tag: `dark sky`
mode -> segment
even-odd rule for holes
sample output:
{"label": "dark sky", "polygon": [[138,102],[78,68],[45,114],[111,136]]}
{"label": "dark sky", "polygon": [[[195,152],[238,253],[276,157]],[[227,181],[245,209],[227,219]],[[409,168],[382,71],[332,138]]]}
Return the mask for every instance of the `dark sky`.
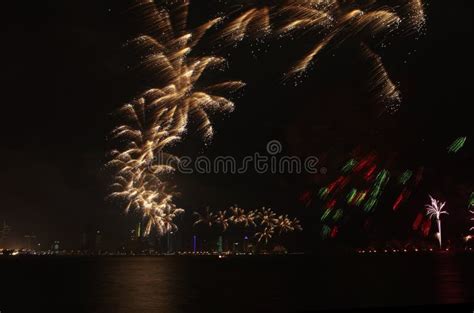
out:
{"label": "dark sky", "polygon": [[[396,116],[379,116],[377,106],[366,92],[366,72],[351,49],[344,47],[324,57],[303,83],[296,87],[282,84],[282,73],[304,53],[307,38],[299,41],[274,41],[256,46],[244,42],[239,48],[220,51],[229,57],[229,69],[222,78],[242,79],[249,84],[236,102],[236,111],[228,116],[214,117],[217,133],[212,145],[207,147],[194,135],[176,149],[181,154],[234,155],[240,157],[256,151],[264,152],[267,141],[278,138],[284,145],[285,153],[303,156],[310,154],[319,156],[328,168],[328,176],[336,175],[337,168],[357,146],[376,151],[387,159],[396,157],[397,168],[424,166],[428,167],[428,181],[422,189],[454,202],[472,191],[472,143],[455,159],[446,156],[446,146],[458,136],[472,136],[472,0],[430,1],[427,10],[428,22],[426,34],[417,40],[413,38],[393,39],[391,48],[380,51],[388,70],[403,92],[403,108]],[[116,1],[11,1],[4,5],[2,12],[2,91],[1,197],[0,218],[13,227],[12,237],[17,241],[26,234],[33,233],[45,244],[59,238],[69,247],[78,247],[81,232],[87,228],[101,229],[114,244],[125,236],[133,220],[122,215],[122,209],[104,201],[107,184],[103,169],[108,144],[105,137],[115,122],[110,113],[135,95],[140,86],[124,69],[122,42],[133,35],[134,29],[123,10],[124,6]],[[298,216],[307,215],[296,200],[300,192],[309,186],[308,178],[249,174],[239,176],[215,175],[176,177],[183,195],[178,202],[190,211],[208,205],[216,208],[227,207],[234,203],[247,207],[272,206]],[[193,21],[213,16],[222,8],[209,1],[192,5]],[[466,217],[460,212],[452,226]],[[417,201],[424,203],[426,194],[420,195]],[[200,49],[211,50],[205,43]]]}

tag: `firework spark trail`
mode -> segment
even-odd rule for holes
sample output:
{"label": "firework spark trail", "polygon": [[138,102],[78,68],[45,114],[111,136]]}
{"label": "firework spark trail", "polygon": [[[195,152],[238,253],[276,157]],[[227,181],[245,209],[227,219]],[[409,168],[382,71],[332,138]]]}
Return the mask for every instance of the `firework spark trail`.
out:
{"label": "firework spark trail", "polygon": [[[250,7],[231,21],[224,29],[220,38],[225,38],[227,42],[235,43],[243,40],[246,35],[256,38],[268,35],[270,32],[280,37],[309,33],[314,34],[315,44],[285,75],[286,79],[304,74],[324,50],[333,49],[346,42],[356,42],[356,49],[369,63],[369,68],[372,75],[373,90],[384,105],[389,113],[393,113],[397,111],[400,105],[401,97],[396,85],[390,78],[383,64],[381,57],[368,47],[367,42],[400,30],[407,34],[420,33],[424,27],[426,19],[422,0],[398,0],[395,5],[391,6],[382,5],[376,1],[366,1],[310,0],[288,0],[278,1],[273,5],[268,5],[261,8]],[[260,27],[250,27],[253,25],[260,25]]]}
{"label": "firework spark trail", "polygon": [[464,146],[466,144],[467,138],[468,137],[458,137],[447,149],[449,154],[450,153],[456,153],[460,151]]}
{"label": "firework spark trail", "polygon": [[397,86],[392,82],[380,56],[371,50],[366,44],[361,44],[361,54],[367,59],[371,74],[372,80],[371,87],[372,91],[377,95],[379,102],[385,104],[386,110],[391,114],[396,113],[399,109],[402,101],[400,93]]}
{"label": "firework spark trail", "polygon": [[426,24],[426,17],[425,12],[424,5],[422,0],[409,0],[403,5],[403,9],[405,10],[407,18],[405,22],[409,25],[407,29],[417,33],[422,32]]}
{"label": "firework spark trail", "polygon": [[[468,206],[469,209],[474,208],[474,193],[471,193]],[[472,216],[470,220],[473,221],[474,221],[474,210],[469,210],[469,211]],[[472,227],[468,230],[471,231],[473,231],[474,229],[474,227]]]}
{"label": "firework spark trail", "polygon": [[270,34],[271,30],[270,21],[270,13],[268,7],[258,9],[253,8],[240,14],[234,19],[223,29],[219,33],[219,40],[225,45],[234,45],[242,41],[247,36],[251,36],[255,38],[260,38]]}
{"label": "firework spark trail", "polygon": [[126,46],[140,56],[140,63],[133,68],[139,72],[153,73],[154,87],[147,90],[130,103],[123,106],[118,112],[124,122],[112,131],[111,136],[121,147],[111,152],[111,160],[107,165],[115,170],[115,175],[110,196],[126,202],[126,211],[133,209],[140,211],[148,221],[145,234],[149,234],[154,227],[161,235],[177,228],[171,221],[183,211],[174,205],[173,199],[176,194],[174,188],[160,178],[164,174],[174,170],[168,161],[177,158],[165,153],[164,149],[180,140],[187,129],[188,122],[191,118],[198,123],[198,129],[208,141],[213,135],[213,128],[207,112],[231,112],[234,107],[232,102],[220,94],[229,94],[243,87],[244,83],[237,81],[222,82],[199,88],[196,85],[205,71],[223,65],[226,60],[216,56],[190,57],[192,50],[208,30],[221,20],[218,17],[192,30],[188,30],[187,23],[189,0],[166,2],[167,7],[157,7],[152,0],[140,0],[130,9],[142,17],[143,34],[127,42]]}
{"label": "firework spark trail", "polygon": [[[474,211],[470,210],[469,212],[474,216]],[[472,227],[471,226],[470,231],[473,231],[474,229],[474,227]],[[469,220],[474,221],[474,217],[473,217]]]}

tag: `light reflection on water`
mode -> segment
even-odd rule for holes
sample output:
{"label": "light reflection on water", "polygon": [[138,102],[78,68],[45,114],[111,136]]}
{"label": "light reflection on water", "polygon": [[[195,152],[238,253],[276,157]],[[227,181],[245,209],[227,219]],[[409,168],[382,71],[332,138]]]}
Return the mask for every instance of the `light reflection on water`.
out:
{"label": "light reflection on water", "polygon": [[466,303],[474,300],[469,298],[469,292],[470,290],[472,295],[472,286],[469,288],[469,281],[473,282],[474,276],[462,277],[462,268],[463,264],[459,264],[459,260],[449,255],[440,255],[436,260],[437,272],[436,270],[437,283],[436,281],[438,301],[440,303],[454,304],[459,303]]}
{"label": "light reflection on water", "polygon": [[[405,306],[434,304],[474,302],[473,284],[474,280],[473,255],[455,256],[447,254],[414,256],[404,255],[384,255],[341,257],[323,257],[311,256],[232,258],[221,260],[214,258],[153,257],[65,258],[18,258],[0,259],[0,273],[3,285],[8,285],[0,299],[0,309],[5,308],[4,312],[38,311],[29,308],[47,308],[49,312],[66,308],[68,312],[132,312],[164,312],[168,313],[217,312],[261,313],[268,312],[296,312],[321,309],[332,309]],[[30,301],[14,301],[17,295]]]}
{"label": "light reflection on water", "polygon": [[102,274],[97,277],[97,289],[93,296],[98,305],[97,310],[102,312],[174,312],[173,308],[177,308],[179,305],[177,296],[180,292],[180,288],[184,283],[175,265],[168,260],[163,258],[128,258],[123,262],[108,262],[104,266]]}

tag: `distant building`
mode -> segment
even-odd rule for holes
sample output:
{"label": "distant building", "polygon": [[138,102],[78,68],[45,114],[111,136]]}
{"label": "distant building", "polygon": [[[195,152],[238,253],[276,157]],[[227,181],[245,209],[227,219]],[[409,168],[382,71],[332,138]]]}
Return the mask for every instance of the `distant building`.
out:
{"label": "distant building", "polygon": [[51,250],[55,253],[59,253],[60,247],[60,241],[54,241],[51,247]]}
{"label": "distant building", "polygon": [[217,251],[218,253],[222,253],[223,251],[223,240],[222,236],[219,236],[217,243]]}
{"label": "distant building", "polygon": [[95,239],[96,231],[95,233],[96,228],[89,224],[85,228],[81,236],[81,250],[85,253],[90,253],[95,250]]}
{"label": "distant building", "polygon": [[130,235],[129,240],[132,241],[136,241],[137,239],[136,231],[137,230],[133,229],[130,231]]}
{"label": "distant building", "polygon": [[32,234],[33,235],[26,235],[24,236],[25,240],[25,246],[24,248],[28,249],[26,250],[31,250],[35,248],[36,246],[36,236]]}
{"label": "distant building", "polygon": [[86,232],[83,232],[81,236],[81,241],[80,248],[82,251],[87,250],[88,244],[88,237]]}
{"label": "distant building", "polygon": [[91,225],[88,225],[85,230],[81,235],[81,243],[80,247],[82,252],[87,254],[99,252],[99,251],[103,250],[103,234],[101,230],[99,230]]}
{"label": "distant building", "polygon": [[8,236],[11,230],[11,228],[9,225],[8,226],[4,220],[2,227],[1,225],[0,228],[0,246],[5,246],[8,238]]}
{"label": "distant building", "polygon": [[250,252],[249,245],[249,237],[247,236],[244,237],[243,246],[243,251],[244,253],[248,253]]}
{"label": "distant building", "polygon": [[150,242],[150,238],[148,236],[147,238],[143,237],[141,223],[137,223],[135,227],[129,231],[129,236],[127,240],[122,244],[122,251],[126,253],[132,253],[137,254],[142,253],[149,250],[153,247],[154,243]]}
{"label": "distant building", "polygon": [[100,230],[97,230],[95,238],[95,245],[94,249],[96,252],[100,252],[102,249],[102,234]]}

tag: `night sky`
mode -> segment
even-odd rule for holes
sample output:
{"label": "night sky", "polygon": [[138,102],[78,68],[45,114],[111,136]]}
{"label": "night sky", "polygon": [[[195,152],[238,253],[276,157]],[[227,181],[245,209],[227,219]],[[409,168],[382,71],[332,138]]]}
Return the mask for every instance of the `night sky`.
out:
{"label": "night sky", "polygon": [[[459,228],[465,228],[467,198],[473,190],[472,136],[472,0],[429,1],[427,8],[428,23],[425,36],[392,39],[390,48],[378,49],[393,80],[399,83],[403,96],[402,110],[394,116],[380,115],[379,106],[368,93],[366,68],[346,45],[326,53],[298,86],[282,82],[282,74],[304,53],[310,39],[270,41],[259,45],[244,42],[236,49],[223,49],[220,53],[228,58],[230,68],[218,77],[244,80],[248,85],[236,99],[236,111],[228,116],[213,116],[217,135],[208,147],[193,133],[174,149],[179,155],[233,155],[239,158],[255,152],[264,153],[267,142],[276,139],[282,142],[285,154],[298,156],[317,155],[328,171],[325,178],[288,175],[179,175],[174,178],[182,194],[177,203],[190,211],[205,207],[226,208],[235,203],[246,208],[268,206],[301,218],[305,226],[316,215],[298,201],[300,193],[337,175],[338,169],[357,147],[367,151],[377,151],[385,160],[394,159],[392,166],[400,169],[426,166],[425,182],[413,199],[416,212],[406,212],[389,222],[386,237],[405,239],[413,216],[426,201],[428,192],[448,201],[453,214],[446,220],[445,233],[460,234]],[[2,11],[2,95],[1,196],[0,220],[12,226],[11,243],[21,243],[24,235],[35,234],[41,243],[47,244],[52,240],[61,240],[65,247],[77,248],[84,229],[100,229],[111,248],[124,239],[137,218],[124,216],[121,206],[104,201],[107,189],[106,152],[111,146],[106,137],[116,121],[111,113],[139,92],[143,82],[127,72],[125,65],[128,61],[121,44],[134,35],[137,27],[125,13],[126,5],[117,1],[44,1],[31,3],[14,1],[4,4]],[[208,1],[194,0],[191,24],[214,17],[224,6]],[[469,136],[467,147],[454,157],[446,154],[446,148],[456,137]],[[201,53],[214,52],[213,47],[205,40],[199,47]]]}

